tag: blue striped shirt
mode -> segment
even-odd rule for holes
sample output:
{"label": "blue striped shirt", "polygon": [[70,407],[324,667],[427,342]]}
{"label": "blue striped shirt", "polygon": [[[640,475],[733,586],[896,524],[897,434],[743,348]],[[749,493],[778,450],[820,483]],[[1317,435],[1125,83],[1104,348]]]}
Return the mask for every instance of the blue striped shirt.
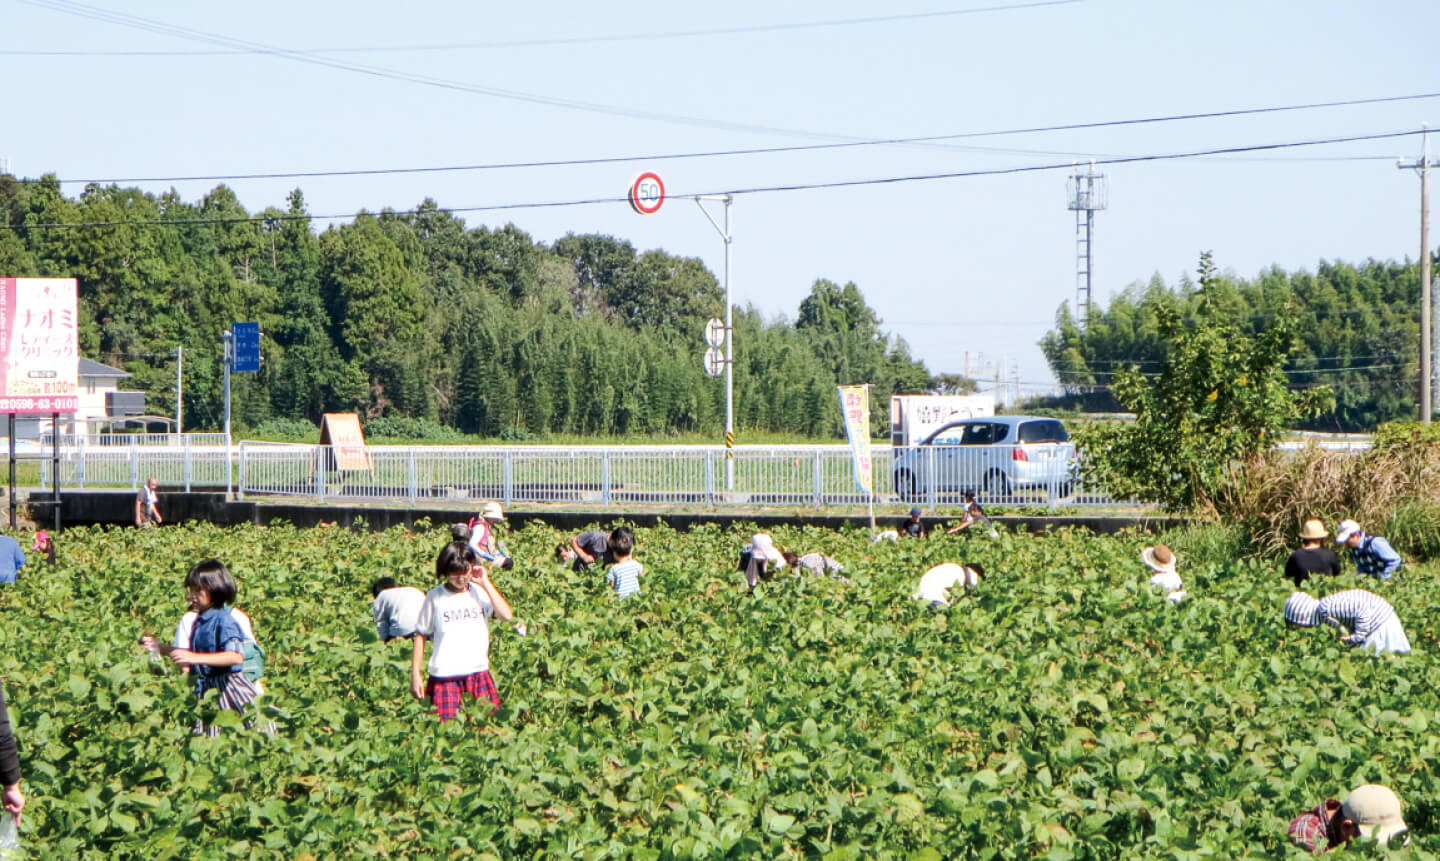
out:
{"label": "blue striped shirt", "polygon": [[1397,572],[1401,565],[1402,560],[1385,538],[1377,536],[1367,536],[1363,534],[1359,546],[1353,548],[1353,556],[1356,563],[1359,575],[1367,575],[1376,577],[1381,580],[1388,580]]}
{"label": "blue striped shirt", "polygon": [[608,571],[607,580],[615,589],[618,596],[622,598],[640,592],[639,578],[643,573],[643,565],[632,558],[614,565]]}
{"label": "blue striped shirt", "polygon": [[1317,611],[1318,617],[1329,624],[1343,626],[1349,630],[1355,642],[1360,642],[1396,615],[1393,606],[1381,596],[1363,589],[1350,589],[1328,595],[1320,599]]}

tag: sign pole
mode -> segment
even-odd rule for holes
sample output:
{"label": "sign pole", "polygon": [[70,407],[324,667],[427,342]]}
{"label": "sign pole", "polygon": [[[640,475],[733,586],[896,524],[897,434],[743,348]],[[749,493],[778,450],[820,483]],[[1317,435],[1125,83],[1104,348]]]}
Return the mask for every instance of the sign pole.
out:
{"label": "sign pole", "polygon": [[232,455],[231,420],[231,383],[230,374],[231,370],[232,336],[231,332],[227,330],[223,335],[224,395],[224,427],[226,451],[226,498],[229,499],[232,491],[231,459]]}
{"label": "sign pole", "polygon": [[52,468],[53,516],[53,529],[58,533],[61,527],[61,500],[59,479],[60,475],[60,435],[58,431],[60,413],[52,413],[52,426],[55,430],[52,434]]}
{"label": "sign pole", "polygon": [[733,406],[733,329],[731,291],[731,279],[732,235],[730,227],[730,213],[732,196],[727,194],[724,198],[724,223],[723,238],[725,246],[725,342],[726,432],[727,448],[726,471],[726,491],[734,491],[734,466],[733,449],[734,429]]}
{"label": "sign pole", "polygon": [[10,527],[13,531],[17,526],[16,481],[16,443],[15,439],[17,422],[15,413],[11,411],[8,415],[9,482],[9,519]]}

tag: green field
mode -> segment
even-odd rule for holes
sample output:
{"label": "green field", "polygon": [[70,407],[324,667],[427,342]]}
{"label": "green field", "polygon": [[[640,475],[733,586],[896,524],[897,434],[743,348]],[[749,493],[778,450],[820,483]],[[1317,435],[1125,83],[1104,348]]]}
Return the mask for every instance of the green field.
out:
{"label": "green field", "polygon": [[[37,856],[70,858],[387,857],[1302,858],[1284,839],[1290,817],[1366,781],[1388,782],[1406,802],[1414,858],[1437,857],[1440,653],[1431,621],[1440,605],[1433,567],[1375,587],[1397,605],[1416,653],[1395,659],[1355,655],[1323,631],[1286,631],[1279,608],[1289,589],[1276,563],[1180,560],[1192,600],[1172,607],[1145,585],[1140,538],[1068,534],[870,544],[861,532],[775,531],[781,546],[836,555],[855,582],[781,577],[747,596],[733,565],[743,532],[637,530],[645,594],[619,604],[595,574],[582,577],[556,567],[547,551],[561,535],[538,525],[505,538],[522,563],[495,576],[530,635],[494,625],[491,662],[505,706],[492,717],[468,702],[460,720],[441,726],[408,692],[408,647],[375,643],[368,584],[382,574],[427,589],[443,534],[192,525],[151,531],[75,529],[61,535],[61,565],[52,572],[35,563],[0,596],[0,627],[9,646],[0,659],[29,793],[21,837]],[[241,580],[240,600],[268,651],[267,699],[286,714],[275,737],[233,729],[216,741],[189,735],[198,708],[184,680],[135,646],[142,631],[168,636],[182,611],[185,569],[208,555],[219,555]],[[907,598],[930,563],[979,560],[989,572],[975,595],[936,615]]]}

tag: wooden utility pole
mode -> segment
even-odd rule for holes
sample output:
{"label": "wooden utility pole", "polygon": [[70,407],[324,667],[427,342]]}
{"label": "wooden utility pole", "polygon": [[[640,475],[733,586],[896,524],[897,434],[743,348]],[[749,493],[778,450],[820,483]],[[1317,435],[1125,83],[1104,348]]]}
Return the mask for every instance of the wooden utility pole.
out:
{"label": "wooden utility pole", "polygon": [[1420,372],[1421,382],[1420,414],[1421,422],[1431,423],[1433,410],[1432,391],[1434,384],[1432,362],[1434,328],[1432,324],[1433,305],[1431,298],[1431,256],[1429,238],[1429,167],[1440,166],[1440,162],[1433,161],[1428,152],[1428,128],[1423,135],[1424,142],[1422,155],[1418,161],[1410,163],[1401,162],[1396,165],[1400,168],[1417,170],[1421,180],[1421,227],[1420,270],[1421,316]]}

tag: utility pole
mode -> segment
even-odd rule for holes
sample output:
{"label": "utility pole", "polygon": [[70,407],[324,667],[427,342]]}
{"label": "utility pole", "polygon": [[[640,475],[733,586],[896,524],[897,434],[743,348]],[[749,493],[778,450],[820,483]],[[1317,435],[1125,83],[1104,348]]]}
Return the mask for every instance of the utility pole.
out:
{"label": "utility pole", "polygon": [[178,346],[176,352],[176,417],[175,430],[177,434],[183,433],[183,346]]}
{"label": "utility pole", "polygon": [[1431,256],[1429,238],[1429,167],[1440,166],[1440,162],[1433,161],[1428,152],[1428,127],[1422,136],[1424,142],[1422,155],[1418,161],[1410,163],[1400,162],[1396,165],[1401,169],[1415,169],[1421,178],[1421,226],[1420,273],[1421,315],[1420,374],[1421,381],[1420,416],[1422,423],[1431,423],[1433,410],[1432,391],[1435,384],[1432,361],[1434,323],[1432,319],[1433,305],[1431,298]]}

